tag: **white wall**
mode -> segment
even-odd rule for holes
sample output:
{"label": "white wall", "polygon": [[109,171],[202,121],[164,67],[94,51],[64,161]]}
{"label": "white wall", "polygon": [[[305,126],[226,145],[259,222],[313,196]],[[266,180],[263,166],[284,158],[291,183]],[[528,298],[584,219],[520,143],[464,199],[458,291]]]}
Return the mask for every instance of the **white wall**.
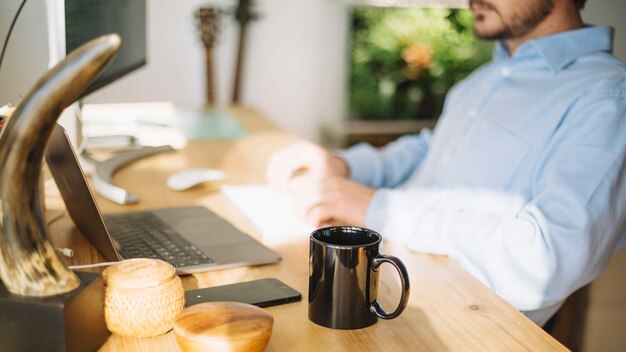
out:
{"label": "white wall", "polygon": [[626,62],[626,1],[622,0],[588,0],[585,8],[582,13],[584,21],[589,24],[607,24],[613,26],[615,29],[614,52],[615,56]]}
{"label": "white wall", "polygon": [[[15,26],[5,54],[0,73],[0,106],[9,103],[16,105],[20,98],[25,95],[43,73],[47,70],[48,62],[48,44],[45,5],[45,0],[29,0],[25,5]],[[19,7],[21,0],[0,0],[0,51],[12,20]]]}
{"label": "white wall", "polygon": [[[257,109],[281,126],[308,139],[319,141],[321,128],[340,132],[345,110],[348,17],[345,7],[346,0],[256,0],[261,18],[250,26],[242,92],[242,102]],[[129,102],[166,100],[193,107],[203,106],[204,100],[204,70],[203,51],[194,23],[194,12],[199,6],[209,4],[232,9],[237,0],[187,0],[183,1],[161,0],[148,0],[148,65],[88,97],[87,102]],[[0,103],[15,102],[46,68],[47,56],[44,0],[29,0],[13,34],[0,76]],[[217,97],[220,104],[225,105],[229,102],[232,89],[237,34],[235,21],[230,17],[223,21],[220,43],[215,49],[215,67],[217,83]],[[616,27],[615,52],[622,60],[626,60],[626,22],[622,18],[626,11],[626,1],[590,0],[582,15],[588,23],[609,24]],[[2,39],[21,0],[0,0],[0,39]]]}
{"label": "white wall", "polygon": [[[261,18],[249,26],[241,103],[257,109],[284,128],[312,140],[319,140],[319,129],[322,124],[335,124],[344,117],[345,98],[347,14],[340,2],[325,0],[259,0],[257,8]],[[148,0],[149,43],[147,67],[94,94],[86,102],[122,102],[167,100],[189,106],[198,107],[204,105],[204,52],[195,27],[193,13],[201,5],[210,4],[231,10],[237,1],[196,1]],[[228,105],[232,94],[238,27],[231,15],[223,19],[219,43],[215,49],[216,94],[220,105]]]}
{"label": "white wall", "polygon": [[[336,125],[341,121],[345,111],[346,41],[348,22],[344,4],[335,0],[257,0],[257,9],[262,17],[249,26],[241,103],[256,108],[284,128],[312,140],[319,140],[320,126],[324,124]],[[148,65],[86,98],[87,103],[156,101],[165,100],[191,107],[201,107],[204,103],[204,53],[195,24],[194,10],[207,4],[230,10],[234,9],[236,0],[189,0],[183,1],[161,0],[148,0]],[[13,33],[0,77],[0,82],[10,82],[11,87],[0,85],[0,103],[7,102],[15,103],[46,69],[47,59],[45,8],[45,0],[28,1]],[[219,43],[215,49],[215,73],[218,104],[224,106],[228,104],[232,95],[238,28],[231,14],[223,19]],[[0,38],[4,36],[21,0],[3,0],[0,4]]]}

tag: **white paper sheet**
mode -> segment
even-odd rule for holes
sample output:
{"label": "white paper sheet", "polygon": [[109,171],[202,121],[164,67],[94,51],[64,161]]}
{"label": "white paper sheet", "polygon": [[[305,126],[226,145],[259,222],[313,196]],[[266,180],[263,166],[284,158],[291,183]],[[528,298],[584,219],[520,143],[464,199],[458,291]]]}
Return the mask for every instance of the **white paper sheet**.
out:
{"label": "white paper sheet", "polygon": [[295,213],[293,200],[290,194],[276,190],[264,185],[242,185],[240,186],[225,186],[221,188],[221,192],[242,212],[263,236],[263,241],[268,240],[272,241],[276,240],[285,241],[306,238],[315,228],[304,223],[297,218]]}

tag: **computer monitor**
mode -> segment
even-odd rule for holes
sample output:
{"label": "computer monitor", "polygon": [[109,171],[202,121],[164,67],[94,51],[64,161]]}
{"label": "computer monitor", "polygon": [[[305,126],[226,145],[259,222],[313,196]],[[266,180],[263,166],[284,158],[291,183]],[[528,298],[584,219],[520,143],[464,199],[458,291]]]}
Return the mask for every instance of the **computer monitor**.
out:
{"label": "computer monitor", "polygon": [[146,64],[146,0],[65,0],[65,27],[66,53],[69,53],[90,40],[105,34],[118,33],[122,39],[120,50],[111,63],[81,95],[85,96]]}
{"label": "computer monitor", "polygon": [[[93,81],[79,97],[82,98],[146,64],[146,0],[46,0],[47,8],[49,52],[49,67],[53,66],[61,60],[69,53],[90,40],[106,34],[117,33],[122,39],[120,50],[108,67]],[[63,113],[59,121],[66,129],[72,142],[76,146],[81,134],[76,122],[76,116],[79,110],[74,106]]]}
{"label": "computer monitor", "polygon": [[50,4],[49,10],[49,35],[51,50],[51,65],[56,63],[66,55],[90,40],[106,34],[116,33],[121,36],[122,42],[119,52],[110,64],[82,94],[83,97],[89,94],[146,64],[146,0],[48,0]]}

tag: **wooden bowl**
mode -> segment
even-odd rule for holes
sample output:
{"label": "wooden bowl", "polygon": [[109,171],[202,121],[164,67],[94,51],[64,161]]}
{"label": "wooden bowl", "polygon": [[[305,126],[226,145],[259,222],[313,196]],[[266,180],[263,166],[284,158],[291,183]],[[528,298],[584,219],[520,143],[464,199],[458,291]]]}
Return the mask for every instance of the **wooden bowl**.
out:
{"label": "wooden bowl", "polygon": [[163,261],[155,259],[137,258],[122,261],[108,268],[103,271],[103,279],[106,286],[105,297],[105,319],[108,329],[115,334],[132,337],[151,337],[161,335],[171,330],[175,319],[184,308],[184,289],[181,281],[172,265]]}
{"label": "wooden bowl", "polygon": [[182,350],[186,352],[233,351],[263,351],[269,342],[273,326],[273,317],[263,309],[249,304],[230,302],[210,302],[192,306],[184,310],[175,321],[173,330],[177,341]]}

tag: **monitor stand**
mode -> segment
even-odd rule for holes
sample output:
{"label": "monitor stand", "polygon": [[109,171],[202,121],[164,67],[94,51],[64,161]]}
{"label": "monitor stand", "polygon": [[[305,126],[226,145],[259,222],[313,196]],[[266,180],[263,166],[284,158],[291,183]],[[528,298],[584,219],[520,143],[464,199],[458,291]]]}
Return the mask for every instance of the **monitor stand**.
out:
{"label": "monitor stand", "polygon": [[[76,113],[74,116],[77,123],[76,134],[76,142],[72,141],[72,135],[68,133],[77,157],[85,174],[92,176],[92,185],[96,193],[111,201],[121,205],[138,203],[140,197],[113,183],[113,175],[124,167],[138,160],[160,153],[174,151],[172,147],[168,145],[155,147],[141,146],[135,136],[129,135],[112,135],[92,137],[84,136],[84,120],[82,116],[83,104],[81,100],[77,105]],[[89,147],[97,145],[111,147],[106,149],[110,151],[118,151],[115,155],[105,160],[97,160],[90,154]]]}
{"label": "monitor stand", "polygon": [[138,160],[160,153],[174,151],[175,149],[168,145],[154,147],[145,147],[116,154],[112,157],[106,160],[99,162],[90,157],[86,149],[82,152],[84,158],[86,156],[95,163],[95,171],[92,177],[92,184],[95,191],[102,196],[111,201],[122,205],[129,204],[133,204],[139,202],[139,197],[123,188],[118,186],[113,183],[113,175],[122,168]]}

